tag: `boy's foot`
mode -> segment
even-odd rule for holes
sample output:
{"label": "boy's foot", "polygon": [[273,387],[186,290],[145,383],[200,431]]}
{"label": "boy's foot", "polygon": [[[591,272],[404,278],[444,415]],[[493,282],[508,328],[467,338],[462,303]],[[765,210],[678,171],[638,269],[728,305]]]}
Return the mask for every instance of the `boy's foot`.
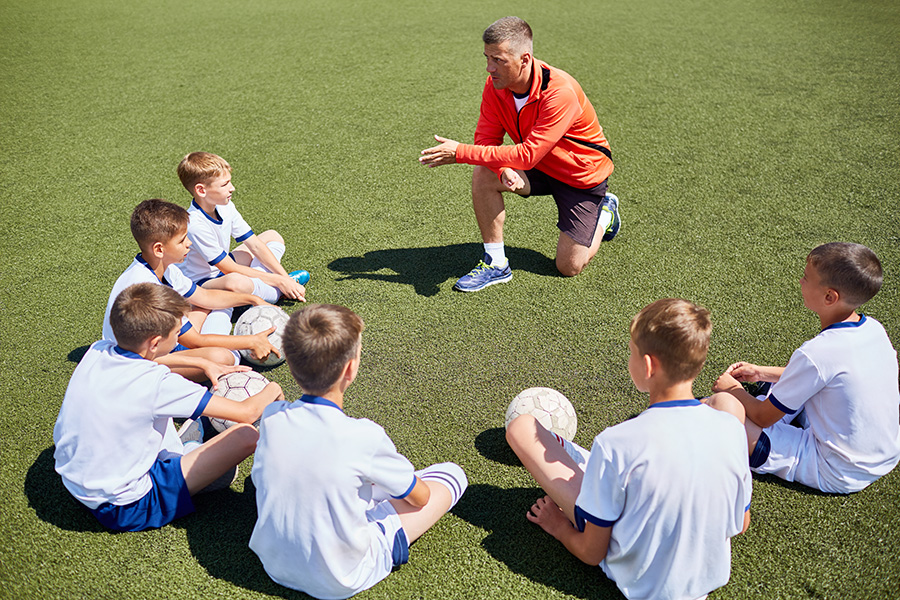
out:
{"label": "boy's foot", "polygon": [[612,219],[605,231],[602,242],[607,242],[612,240],[617,234],[620,228],[619,202],[618,197],[611,193],[607,193],[600,206],[601,212],[607,212],[612,215]]}
{"label": "boy's foot", "polygon": [[297,270],[289,273],[289,277],[297,283],[301,285],[305,285],[309,282],[310,278],[310,273],[305,270]]}
{"label": "boy's foot", "polygon": [[196,420],[187,420],[178,431],[179,438],[184,446],[190,443],[202,444],[204,440],[204,430],[199,418]]}
{"label": "boy's foot", "polygon": [[478,291],[488,286],[509,281],[513,277],[508,259],[503,267],[491,266],[488,262],[492,259],[486,252],[483,258],[473,270],[459,279],[454,286],[454,289],[465,292],[471,292]]}

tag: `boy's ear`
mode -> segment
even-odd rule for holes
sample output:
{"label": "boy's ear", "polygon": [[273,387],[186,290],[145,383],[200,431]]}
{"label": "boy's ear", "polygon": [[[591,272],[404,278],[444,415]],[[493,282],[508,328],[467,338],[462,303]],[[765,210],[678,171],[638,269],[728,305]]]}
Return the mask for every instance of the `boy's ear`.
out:
{"label": "boy's ear", "polygon": [[164,245],[161,241],[157,241],[152,243],[150,250],[152,255],[158,258],[162,258],[164,251]]}
{"label": "boy's ear", "polygon": [[158,351],[160,343],[164,340],[163,336],[156,335],[148,339],[145,343],[145,348],[151,353],[155,356]]}
{"label": "boy's ear", "polygon": [[193,191],[195,196],[205,196],[206,192],[205,184],[203,182],[199,182],[194,185]]}
{"label": "boy's ear", "polygon": [[642,364],[645,374],[647,380],[659,371],[659,367],[658,361],[654,357],[649,354],[645,354],[641,356],[642,360]]}
{"label": "boy's ear", "polygon": [[838,291],[831,288],[827,288],[824,299],[826,306],[830,306],[836,303],[841,299],[840,294]]}

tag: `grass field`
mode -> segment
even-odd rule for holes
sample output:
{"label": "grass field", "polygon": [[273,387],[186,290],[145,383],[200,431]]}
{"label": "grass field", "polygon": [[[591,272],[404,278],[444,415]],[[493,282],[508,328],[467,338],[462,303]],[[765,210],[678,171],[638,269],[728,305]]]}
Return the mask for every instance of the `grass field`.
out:
{"label": "grass field", "polygon": [[[710,308],[715,326],[709,360],[694,389],[705,394],[716,376],[735,359],[784,365],[795,347],[818,332],[817,317],[802,307],[797,283],[807,251],[825,241],[856,241],[874,248],[886,270],[885,286],[863,310],[883,322],[896,346],[900,333],[900,3],[888,0],[757,1],[505,2],[220,0],[123,2],[111,0],[4,0],[0,6],[0,297],[0,598],[304,598],[271,582],[247,544],[256,515],[249,459],[232,489],[198,498],[198,512],[158,531],[118,535],[103,532],[66,492],[53,470],[52,430],[70,374],[87,346],[98,338],[108,290],[137,251],[127,225],[131,209],[144,198],[161,197],[188,205],[174,170],[184,153],[202,149],[221,154],[233,164],[237,206],[257,231],[276,227],[288,241],[286,267],[310,269],[309,300],[348,305],[366,320],[361,376],[347,398],[347,413],[377,420],[416,466],[453,459],[467,471],[472,486],[456,509],[413,546],[411,562],[359,598],[618,598],[615,586],[526,521],[523,514],[540,493],[502,440],[502,412],[517,391],[535,385],[554,387],[572,399],[580,417],[576,441],[587,446],[596,433],[640,411],[647,400],[631,386],[626,370],[628,321],[638,309],[661,296],[681,296]],[[454,293],[451,285],[480,258],[481,249],[469,198],[470,166],[424,169],[415,160],[434,134],[471,141],[485,73],[479,34],[491,21],[510,13],[527,19],[536,32],[536,56],[575,75],[594,103],[617,160],[610,187],[622,200],[623,232],[574,280],[557,276],[552,261],[556,238],[554,206],[547,199],[509,200],[506,239],[515,279],[477,294]],[[896,598],[900,592],[900,469],[848,497],[825,495],[768,478],[755,478],[752,528],[733,542],[732,580],[712,598]],[[266,373],[294,397],[299,392],[284,365]]]}

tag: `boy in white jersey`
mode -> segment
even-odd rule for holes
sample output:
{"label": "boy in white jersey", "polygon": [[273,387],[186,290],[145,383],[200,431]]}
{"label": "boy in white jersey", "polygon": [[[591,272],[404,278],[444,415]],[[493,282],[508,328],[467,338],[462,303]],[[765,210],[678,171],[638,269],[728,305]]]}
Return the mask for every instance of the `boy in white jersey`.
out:
{"label": "boy in white jersey", "polygon": [[708,310],[683,300],[663,299],[646,306],[631,322],[629,373],[638,390],[649,393],[649,407],[636,417],[602,431],[595,439],[590,452],[548,431],[531,414],[518,417],[509,424],[506,440],[547,495],[536,502],[527,515],[586,564],[599,565],[628,599],[699,599],[728,582],[730,575],[730,538],[747,529],[752,484],[746,456],[745,438],[740,422],[695,400],[691,387],[706,358],[711,327]]}
{"label": "boy in white jersey", "polygon": [[[822,330],[795,351],[786,367],[760,366],[745,362],[733,363],[715,383],[710,405],[736,414],[745,424],[749,447],[751,468],[758,473],[768,473],[830,493],[857,492],[894,468],[900,458],[900,399],[897,355],[881,323],[856,311],[880,290],[883,274],[880,262],[871,250],[859,244],[834,242],[816,247],[809,253],[800,286],[804,305],[818,315]],[[743,389],[740,382],[770,382],[766,395],[756,398]]]}
{"label": "boy in white jersey", "polygon": [[[196,310],[222,309],[249,304],[260,305],[267,302],[251,294],[201,288],[186,278],[176,265],[183,261],[191,245],[187,235],[189,215],[183,207],[158,199],[149,199],[138,204],[132,212],[130,223],[132,233],[141,251],[116,281],[109,296],[103,324],[103,339],[113,342],[117,341],[110,323],[110,313],[114,302],[120,292],[131,285],[144,282],[165,285],[173,289],[191,302]],[[230,318],[226,318],[219,328],[214,327],[215,318],[205,322],[202,330],[194,326],[185,316],[179,334],[178,351],[158,357],[156,361],[167,366],[175,372],[196,381],[217,381],[218,377],[232,370],[241,358],[236,350],[249,349],[262,360],[271,352],[280,353],[267,339],[270,330],[251,336],[230,336]]]}
{"label": "boy in white jersey", "polygon": [[343,306],[313,305],[292,314],[283,336],[286,360],[304,395],[295,403],[277,402],[264,411],[252,473],[259,513],[249,546],[259,556],[267,573],[277,583],[323,599],[347,598],[378,583],[408,559],[409,546],[454,505],[468,486],[464,472],[454,463],[442,463],[417,471],[397,450],[383,429],[372,421],[350,417],[344,413],[344,393],[356,377],[360,362],[361,335],[364,325],[359,316]]}
{"label": "boy in white jersey", "polygon": [[[188,234],[193,246],[181,268],[187,277],[200,286],[211,289],[222,289],[255,295],[273,304],[283,296],[294,300],[305,301],[305,284],[310,278],[305,269],[288,273],[280,262],[286,250],[282,236],[276,230],[268,230],[257,236],[238,211],[231,199],[235,188],[232,183],[231,166],[222,157],[206,152],[193,152],[183,158],[177,169],[179,178],[193,199],[188,211],[190,215]],[[201,323],[205,315],[192,312],[190,316],[192,322]],[[229,253],[231,238],[241,244]]]}
{"label": "boy in white jersey", "polygon": [[[172,288],[152,283],[138,283],[127,288],[115,299],[109,319],[119,344],[103,340],[93,344],[73,372],[53,431],[55,464],[66,488],[107,528],[122,531],[136,531],[161,526],[194,510],[191,497],[224,476],[221,488],[233,481],[236,466],[253,452],[259,435],[252,425],[269,402],[282,397],[279,385],[271,382],[262,392],[240,403],[212,394],[204,387],[183,378],[153,360],[175,347],[181,320],[191,305]],[[202,415],[232,420],[239,423],[207,442],[190,441],[185,427],[181,439],[174,429],[173,418],[186,417],[197,419]]]}

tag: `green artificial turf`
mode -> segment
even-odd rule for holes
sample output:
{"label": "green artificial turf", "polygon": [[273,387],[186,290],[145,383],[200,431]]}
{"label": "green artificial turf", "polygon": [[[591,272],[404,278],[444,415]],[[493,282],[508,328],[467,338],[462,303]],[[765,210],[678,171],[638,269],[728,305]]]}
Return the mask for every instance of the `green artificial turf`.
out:
{"label": "green artificial turf", "polygon": [[[88,345],[98,337],[109,289],[136,252],[127,218],[138,201],[157,196],[188,205],[174,170],[184,153],[202,149],[222,154],[234,166],[235,201],[256,231],[275,227],[287,239],[286,267],[310,270],[309,300],[348,305],[365,318],[363,368],[347,399],[348,414],[374,418],[417,466],[453,459],[467,471],[471,485],[462,502],[413,547],[411,562],[359,598],[617,598],[616,587],[523,518],[539,491],[504,443],[501,426],[507,402],[522,388],[543,384],[566,393],[579,411],[578,443],[641,410],[647,400],[630,385],[626,368],[628,322],[638,309],[661,296],[682,296],[708,306],[715,321],[709,360],[694,389],[699,395],[734,360],[784,365],[795,348],[818,332],[818,319],[802,306],[797,282],[808,250],[824,241],[856,241],[874,248],[885,266],[885,287],[863,310],[883,322],[896,346],[900,337],[900,4],[889,0],[548,2],[221,1],[5,0],[0,7],[0,306],[0,596],[11,598],[303,598],[271,582],[247,544],[256,514],[248,459],[233,489],[198,498],[198,512],[156,532],[107,534],[68,496],[53,468],[52,428],[70,375]],[[471,141],[485,75],[480,33],[491,21],[510,13],[527,19],[536,32],[535,55],[575,75],[596,107],[616,159],[610,188],[622,199],[623,230],[577,279],[557,277],[552,261],[557,236],[554,208],[549,199],[509,199],[506,239],[515,279],[477,294],[454,293],[451,284],[476,263],[482,251],[469,199],[470,166],[424,169],[415,160],[434,134]],[[751,529],[733,542],[732,578],[713,598],[892,598],[900,591],[900,469],[849,497],[826,495],[766,477],[755,479]],[[294,397],[299,393],[283,365],[266,373]]]}

